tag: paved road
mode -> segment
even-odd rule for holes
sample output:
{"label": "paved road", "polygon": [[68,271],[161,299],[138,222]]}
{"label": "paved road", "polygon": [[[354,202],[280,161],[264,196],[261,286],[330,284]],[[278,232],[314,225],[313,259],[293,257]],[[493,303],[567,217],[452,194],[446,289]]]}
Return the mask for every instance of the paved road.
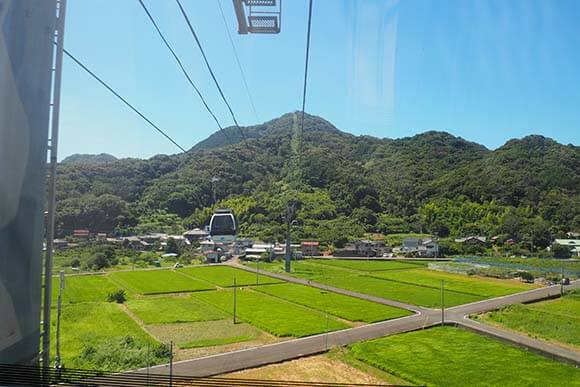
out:
{"label": "paved road", "polygon": [[[412,307],[418,311],[415,315],[343,330],[246,349],[178,362],[174,364],[173,371],[175,375],[204,376],[211,376],[288,360],[324,352],[335,346],[342,346],[361,341],[419,329],[439,324],[441,323],[441,310]],[[542,353],[551,355],[555,358],[579,364],[578,353],[529,338],[524,340],[522,335],[470,322],[464,317],[468,314],[489,311],[506,305],[543,299],[558,294],[560,290],[559,286],[553,286],[482,301],[451,308],[446,311],[445,323],[457,324],[506,340],[529,347]],[[364,299],[375,300],[387,305],[399,305],[391,301],[347,291],[311,282],[311,286],[353,296]],[[291,277],[260,271],[261,274],[308,285],[308,281],[301,280]],[[169,368],[166,364],[150,368],[152,373],[169,373]],[[567,289],[580,287],[580,281],[574,281]]]}

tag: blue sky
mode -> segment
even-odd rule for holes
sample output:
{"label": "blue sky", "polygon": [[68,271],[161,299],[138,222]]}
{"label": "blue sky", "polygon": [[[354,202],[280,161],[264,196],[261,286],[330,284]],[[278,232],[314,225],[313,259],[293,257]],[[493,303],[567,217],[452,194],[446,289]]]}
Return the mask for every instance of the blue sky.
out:
{"label": "blue sky", "polygon": [[[539,133],[565,143],[580,144],[580,31],[580,0],[447,1],[417,0],[314,0],[311,52],[307,111],[324,117],[346,132],[392,138],[405,137],[428,130],[444,130],[495,149],[510,138]],[[68,0],[65,46],[187,149],[218,129],[159,39],[137,0],[119,0],[105,3],[101,0]],[[216,1],[182,0],[225,92],[241,125],[251,125],[300,109],[307,11],[307,0],[284,0],[282,32],[278,35],[238,35],[232,0],[221,0],[257,110],[257,118],[250,106]],[[60,159],[74,153],[110,153],[120,157],[148,157],[161,153],[175,153],[179,151],[69,60],[65,59],[61,120]],[[232,125],[231,119],[212,82],[174,0],[144,0],[224,126]]]}

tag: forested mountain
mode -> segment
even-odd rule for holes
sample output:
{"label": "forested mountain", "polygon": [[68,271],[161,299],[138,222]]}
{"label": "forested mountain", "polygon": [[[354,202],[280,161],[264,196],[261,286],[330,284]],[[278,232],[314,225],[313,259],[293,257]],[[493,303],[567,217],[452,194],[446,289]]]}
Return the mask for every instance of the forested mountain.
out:
{"label": "forested mountain", "polygon": [[[235,127],[225,128],[228,139],[220,132],[216,132],[184,154],[172,156],[156,156],[148,160],[132,159],[110,160],[106,162],[64,162],[59,165],[58,184],[58,225],[60,234],[68,234],[73,228],[86,227],[92,230],[119,233],[146,232],[178,227],[203,226],[211,214],[214,191],[219,205],[233,208],[241,222],[242,232],[266,239],[281,239],[284,229],[282,220],[288,200],[296,201],[298,224],[295,231],[299,238],[314,238],[330,243],[340,244],[365,232],[392,232],[429,231],[440,235],[499,234],[520,239],[543,240],[562,232],[580,229],[580,147],[561,144],[538,135],[509,141],[495,151],[444,132],[428,132],[402,139],[381,139],[344,133],[322,118],[307,114],[301,156],[298,158],[300,113],[291,113],[260,125],[242,128],[248,141],[242,142],[240,132]],[[212,177],[220,179],[212,184]]]}
{"label": "forested mountain", "polygon": [[102,153],[97,155],[87,154],[74,154],[63,159],[61,163],[66,164],[100,164],[112,162],[117,161],[117,158],[114,156],[106,153]]}

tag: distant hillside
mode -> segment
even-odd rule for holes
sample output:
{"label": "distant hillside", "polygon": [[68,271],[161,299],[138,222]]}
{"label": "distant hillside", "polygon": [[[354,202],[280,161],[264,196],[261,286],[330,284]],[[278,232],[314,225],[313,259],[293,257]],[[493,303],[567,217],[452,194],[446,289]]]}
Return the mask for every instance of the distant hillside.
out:
{"label": "distant hillside", "polygon": [[436,232],[442,234],[507,234],[517,239],[542,237],[543,243],[550,238],[545,235],[580,230],[580,147],[561,144],[541,136],[531,136],[508,141],[504,146],[492,151],[483,146],[445,132],[432,131],[401,139],[383,139],[344,133],[322,118],[310,115],[306,116],[301,158],[296,157],[299,114],[289,113],[263,124],[242,128],[250,141],[242,145],[237,128],[229,127],[226,131],[234,145],[230,145],[220,132],[216,132],[184,154],[170,156],[160,155],[147,160],[131,159],[117,160],[109,155],[69,157],[59,165],[58,184],[58,227],[61,234],[78,227],[109,232],[131,232],[137,230],[153,230],[161,224],[178,220],[186,226],[203,226],[211,213],[214,191],[219,205],[234,209],[239,218],[242,232],[266,239],[278,239],[284,235],[282,221],[288,197],[300,203],[296,236],[331,241],[338,235],[348,238],[366,232]]}
{"label": "distant hillside", "polygon": [[[291,133],[297,128],[300,123],[300,111],[293,113],[288,113],[280,117],[258,125],[250,126],[241,128],[243,133],[247,139],[254,139],[273,134],[287,134]],[[237,144],[243,140],[239,130],[234,126],[224,128],[225,136],[222,131],[217,131],[204,140],[201,141],[189,150],[192,152],[213,149],[232,144]],[[319,117],[305,114],[305,128],[310,131],[330,132],[341,133],[336,127],[329,122]]]}
{"label": "distant hillside", "polygon": [[60,162],[63,164],[94,164],[92,165],[114,162],[118,160],[115,156],[105,153],[95,155],[91,154],[74,154],[65,158]]}
{"label": "distant hillside", "polygon": [[463,194],[476,201],[486,201],[495,200],[511,205],[517,205],[524,202],[536,203],[541,200],[545,193],[551,190],[561,190],[569,194],[577,194],[580,187],[580,147],[560,144],[553,140],[539,135],[531,135],[520,139],[512,139],[501,147],[458,169],[451,171],[437,183],[438,190],[445,193],[451,197],[458,194]]}

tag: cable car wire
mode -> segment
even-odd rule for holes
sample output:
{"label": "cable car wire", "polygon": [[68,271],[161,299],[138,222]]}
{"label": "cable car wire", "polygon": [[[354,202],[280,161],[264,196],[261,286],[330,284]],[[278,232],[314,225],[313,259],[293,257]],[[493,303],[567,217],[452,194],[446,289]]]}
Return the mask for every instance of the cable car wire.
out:
{"label": "cable car wire", "polygon": [[251,94],[249,88],[243,67],[240,61],[236,47],[230,32],[226,17],[220,0],[217,1],[224,25],[225,29],[227,33],[236,61],[242,77],[243,83],[249,99],[249,101],[256,119],[256,122],[259,123],[260,121],[253,99]]}
{"label": "cable car wire", "polygon": [[184,67],[180,59],[161,31],[157,24],[155,20],[142,0],[138,0],[157,32],[163,42],[170,52],[180,68],[182,72],[201,100],[204,106],[211,116],[216,123],[219,129],[228,142],[232,145],[234,145],[217,118],[207,103],[204,97],[196,85],[195,85],[186,69]]}
{"label": "cable car wire", "polygon": [[187,14],[180,1],[181,0],[176,0],[182,14],[189,28],[189,29],[197,44],[212,78],[219,92],[231,115],[235,125],[237,128],[243,140],[247,140],[245,135],[238,123],[234,113],[221,88],[218,81],[208,60],[204,50],[198,37],[193,27]]}
{"label": "cable car wire", "polygon": [[302,145],[304,129],[305,109],[306,100],[309,62],[310,40],[311,32],[312,10],[313,0],[309,0],[308,22],[307,33],[306,45],[305,64],[304,74],[303,89],[302,104],[301,121],[300,138],[299,143],[299,147],[300,155],[302,152]]}
{"label": "cable car wire", "polygon": [[186,149],[180,145],[168,134],[160,128],[155,124],[135,107],[130,103],[103,80],[93,72],[86,66],[65,49],[63,49],[64,54],[72,60],[96,80],[110,92],[120,100],[144,120],[157,131],[161,134],[172,143],[179,148],[182,152],[187,153]]}

